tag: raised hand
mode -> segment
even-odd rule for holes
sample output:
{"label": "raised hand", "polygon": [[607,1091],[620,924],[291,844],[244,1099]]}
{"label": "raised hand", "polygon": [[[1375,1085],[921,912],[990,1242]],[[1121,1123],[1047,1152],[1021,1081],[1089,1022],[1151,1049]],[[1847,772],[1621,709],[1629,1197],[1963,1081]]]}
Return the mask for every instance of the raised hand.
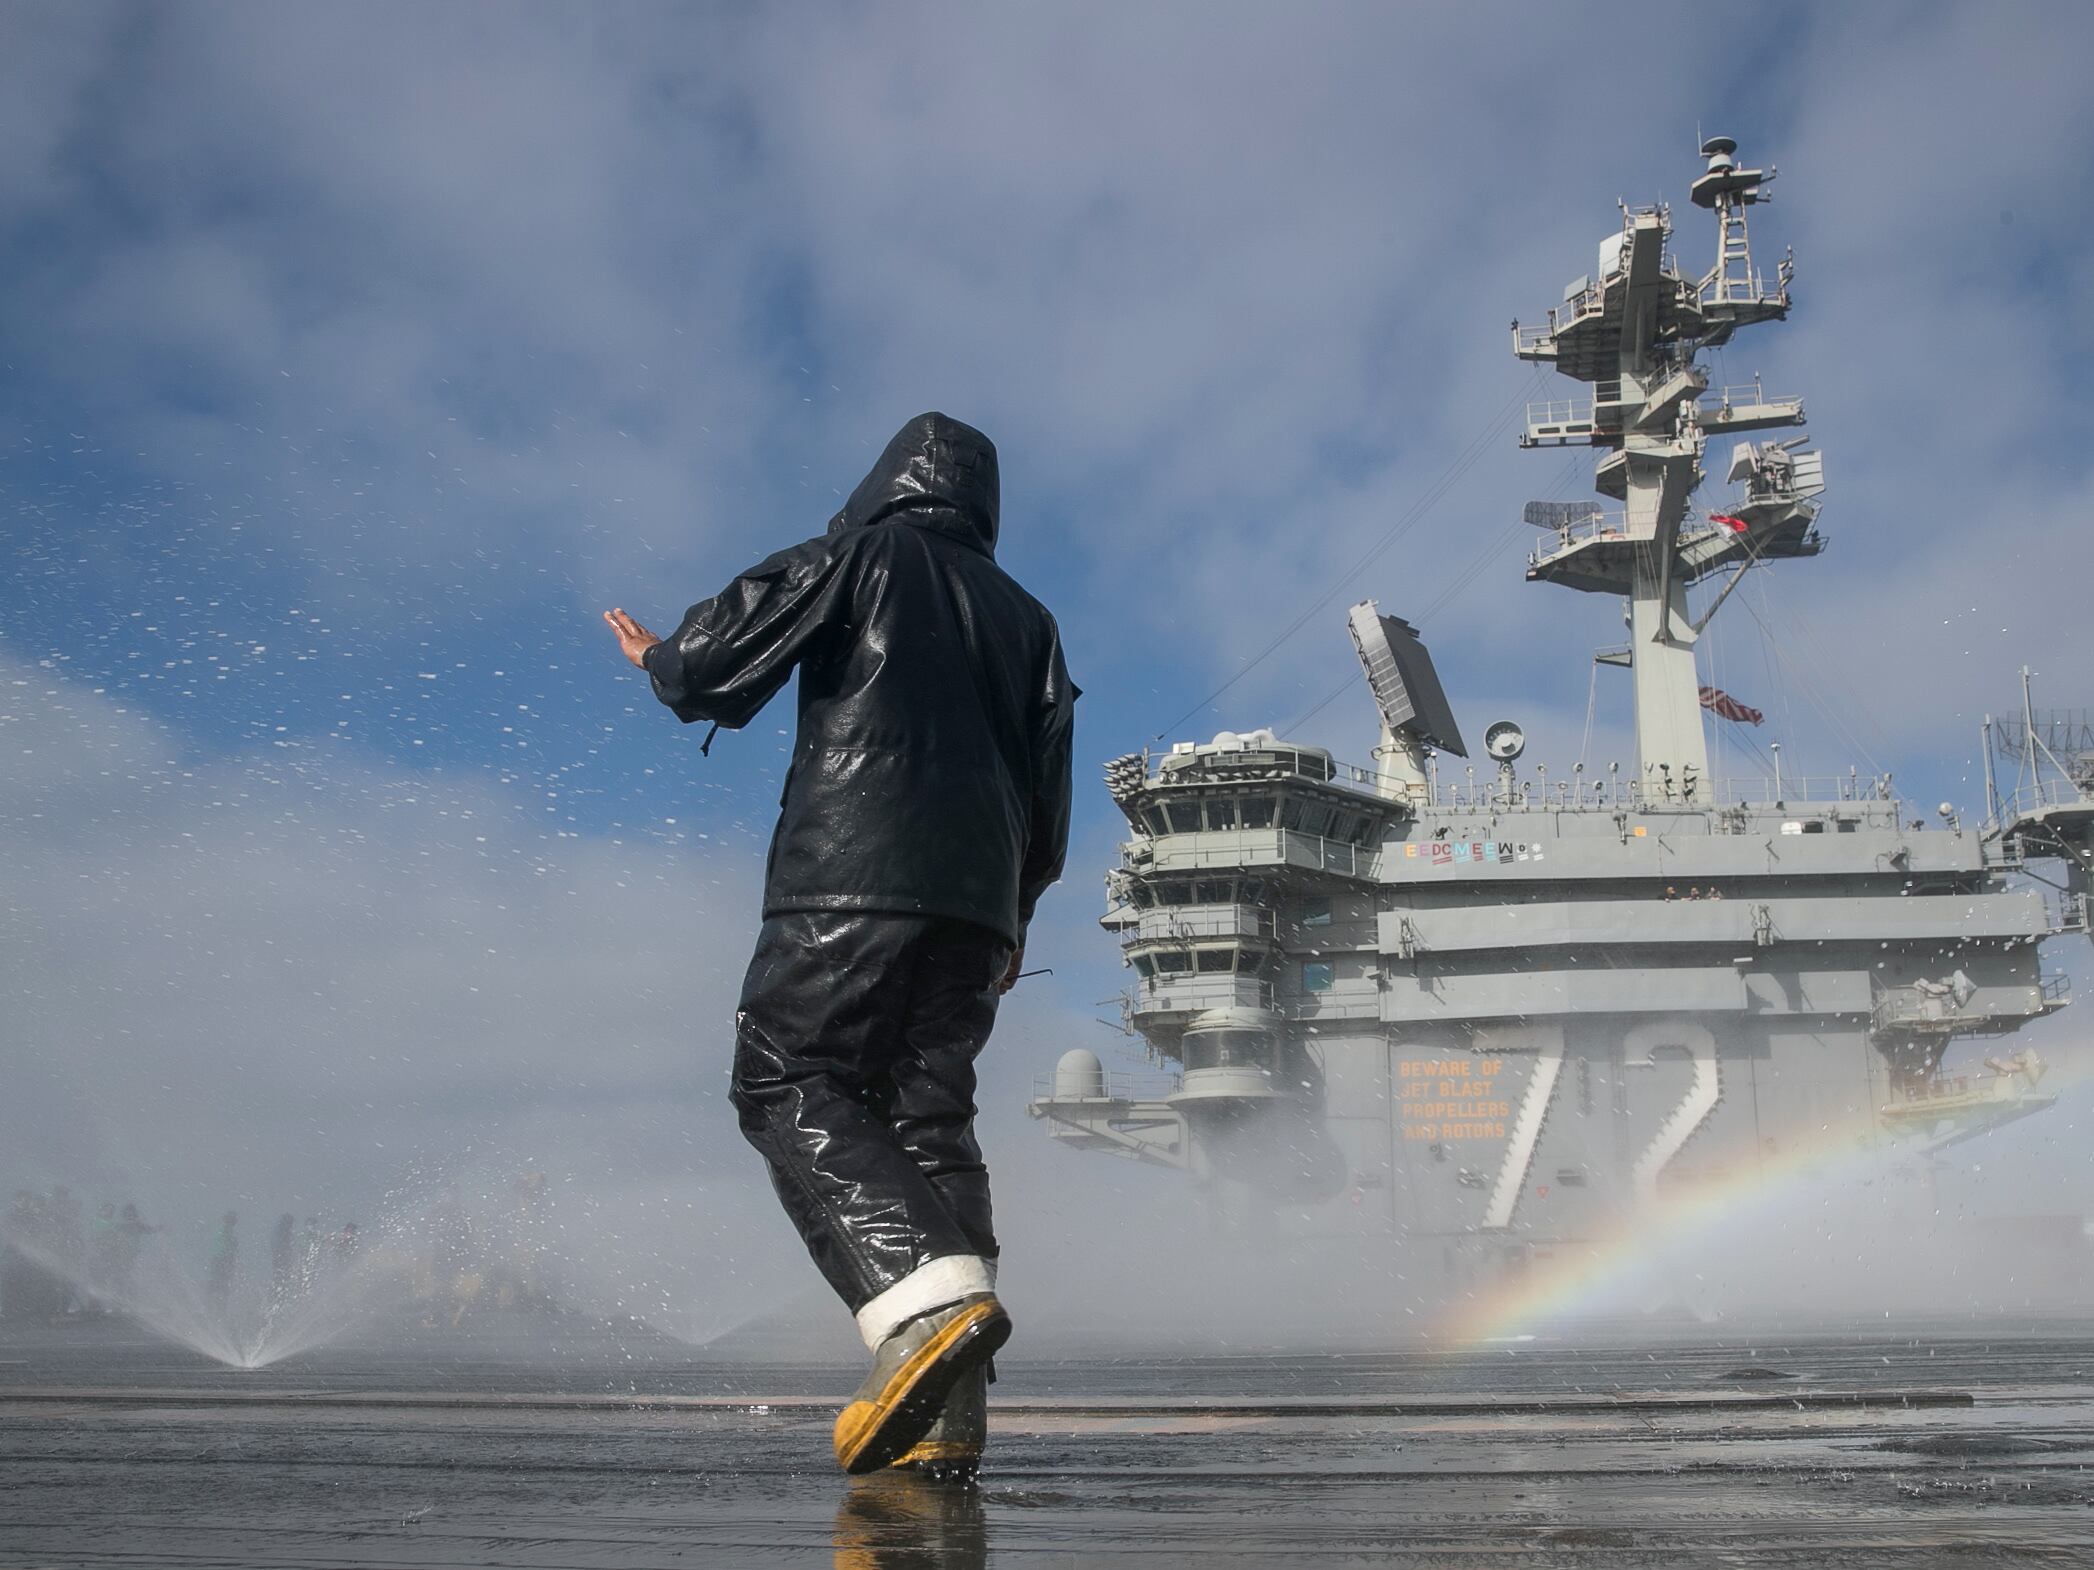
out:
{"label": "raised hand", "polygon": [[661,640],[620,608],[603,613],[603,618],[617,636],[622,654],[636,667],[643,667],[646,652]]}

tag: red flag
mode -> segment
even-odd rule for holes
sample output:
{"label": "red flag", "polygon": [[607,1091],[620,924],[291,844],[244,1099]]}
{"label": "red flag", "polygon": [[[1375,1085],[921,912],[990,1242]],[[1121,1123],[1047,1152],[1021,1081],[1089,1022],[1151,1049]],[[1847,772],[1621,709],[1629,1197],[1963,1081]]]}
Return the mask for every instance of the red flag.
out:
{"label": "red flag", "polygon": [[1721,690],[1711,686],[1703,686],[1698,689],[1701,706],[1731,721],[1749,723],[1756,726],[1763,724],[1764,715],[1761,711],[1743,704]]}
{"label": "red flag", "polygon": [[1725,526],[1735,533],[1741,534],[1747,531],[1749,527],[1747,521],[1737,517],[1710,513],[1709,518],[1712,523]]}

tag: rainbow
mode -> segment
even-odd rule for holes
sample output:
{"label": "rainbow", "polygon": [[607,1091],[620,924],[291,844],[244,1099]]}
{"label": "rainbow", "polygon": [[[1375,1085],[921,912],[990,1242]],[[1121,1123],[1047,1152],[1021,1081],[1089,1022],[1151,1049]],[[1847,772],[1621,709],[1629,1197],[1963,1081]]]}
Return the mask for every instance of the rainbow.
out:
{"label": "rainbow", "polygon": [[[1444,1312],[1438,1339],[1457,1344],[1513,1339],[1562,1320],[1618,1306],[1625,1287],[1691,1238],[1706,1237],[1713,1223],[1731,1227],[1777,1213],[1809,1191],[1820,1190],[1896,1152],[1872,1109],[1825,1124],[1811,1135],[1739,1172],[1667,1194],[1659,1203],[1624,1216],[1613,1232],[1584,1243],[1564,1245],[1526,1271],[1454,1300]],[[2050,1065],[2040,1087],[2047,1093],[2094,1079],[2094,1053],[2077,1053],[2069,1070]]]}

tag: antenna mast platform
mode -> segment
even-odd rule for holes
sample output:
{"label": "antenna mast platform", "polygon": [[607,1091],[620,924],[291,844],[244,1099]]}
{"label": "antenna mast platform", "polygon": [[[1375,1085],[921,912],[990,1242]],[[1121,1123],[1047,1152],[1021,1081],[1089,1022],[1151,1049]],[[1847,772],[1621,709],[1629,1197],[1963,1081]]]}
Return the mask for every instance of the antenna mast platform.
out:
{"label": "antenna mast platform", "polygon": [[[1734,140],[1715,136],[1702,145],[1707,168],[1690,189],[1691,200],[1717,215],[1720,240],[1715,265],[1698,280],[1684,275],[1669,252],[1671,217],[1666,206],[1624,207],[1622,229],[1600,242],[1597,276],[1574,279],[1542,328],[1513,327],[1514,353],[1593,386],[1589,397],[1530,405],[1522,447],[1589,445],[1602,450],[1595,476],[1596,491],[1623,504],[1618,512],[1589,506],[1531,509],[1528,517],[1555,532],[1530,558],[1528,578],[1627,598],[1630,647],[1608,660],[1632,668],[1641,788],[1646,800],[1702,801],[1709,763],[1694,651],[1701,632],[1743,573],[1758,560],[1816,555],[1823,543],[1814,526],[1823,480],[1822,456],[1799,439],[1735,446],[1727,477],[1749,487],[1731,513],[1690,519],[1688,502],[1702,479],[1707,435],[1803,425],[1802,399],[1768,396],[1756,384],[1709,393],[1709,378],[1695,357],[1727,342],[1740,327],[1787,316],[1792,263],[1785,255],[1771,290],[1752,264],[1745,209],[1762,201],[1774,171],[1738,167]],[[1687,616],[1687,587],[1728,567],[1733,575],[1698,622]]]}

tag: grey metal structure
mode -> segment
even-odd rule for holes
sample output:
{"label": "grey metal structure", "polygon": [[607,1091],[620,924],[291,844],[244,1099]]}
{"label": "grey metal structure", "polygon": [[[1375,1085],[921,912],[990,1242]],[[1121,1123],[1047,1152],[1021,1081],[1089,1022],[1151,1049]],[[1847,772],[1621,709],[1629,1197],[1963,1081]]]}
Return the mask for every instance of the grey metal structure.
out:
{"label": "grey metal structure", "polygon": [[[1030,1105],[1057,1141],[1186,1169],[1211,1183],[1293,1200],[1329,1229],[1439,1234],[1514,1249],[1587,1237],[1667,1194],[1740,1179],[1828,1137],[1925,1152],[2051,1105],[2034,1052],[1997,1057],[1974,1079],[1942,1073],[1952,1039],[2005,1034],[2064,1005],[2064,985],[2040,964],[2041,939],[2085,924],[2094,769],[2059,764],[2044,791],[1998,800],[1985,828],[1928,822],[1881,777],[1711,779],[1702,712],[1726,700],[1696,678],[1695,641],[1744,574],[1761,561],[1817,555],[1823,460],[1799,438],[1737,442],[1725,471],[1742,492],[1722,513],[1694,507],[1708,437],[1802,425],[1802,401],[1750,388],[1711,392],[1696,355],[1789,310],[1787,259],[1770,288],[1752,266],[1745,216],[1773,174],[1738,165],[1732,141],[1716,138],[1691,195],[1718,218],[1719,257],[1699,278],[1678,270],[1665,208],[1632,208],[1542,327],[1514,327],[1514,351],[1591,386],[1579,399],[1531,407],[1522,444],[1597,447],[1596,489],[1622,506],[1539,504],[1528,518],[1550,532],[1529,560],[1528,580],[1624,598],[1631,642],[1598,657],[1632,674],[1638,755],[1633,771],[1523,770],[1521,733],[1502,721],[1484,735],[1496,773],[1441,781],[1435,756],[1465,749],[1422,642],[1367,601],[1348,624],[1383,723],[1373,768],[1356,768],[1261,729],[1114,760],[1106,783],[1131,825],[1103,919],[1136,973],[1124,1015],[1169,1078],[1147,1089],[1109,1079],[1095,1053],[1072,1049]],[[2075,856],[2070,899],[2054,905],[2024,872],[2029,856]],[[1686,590],[1720,574],[1697,620]]]}
{"label": "grey metal structure", "polygon": [[[2067,909],[2081,930],[2094,934],[2094,848],[2094,716],[2085,710],[2036,710],[2032,704],[2030,671],[2023,669],[2021,713],[2013,719],[1985,718],[1988,836],[2013,855],[2060,860],[2064,868]],[[2013,783],[2002,791],[1995,767],[1995,755],[2010,759],[2017,769]]]}

